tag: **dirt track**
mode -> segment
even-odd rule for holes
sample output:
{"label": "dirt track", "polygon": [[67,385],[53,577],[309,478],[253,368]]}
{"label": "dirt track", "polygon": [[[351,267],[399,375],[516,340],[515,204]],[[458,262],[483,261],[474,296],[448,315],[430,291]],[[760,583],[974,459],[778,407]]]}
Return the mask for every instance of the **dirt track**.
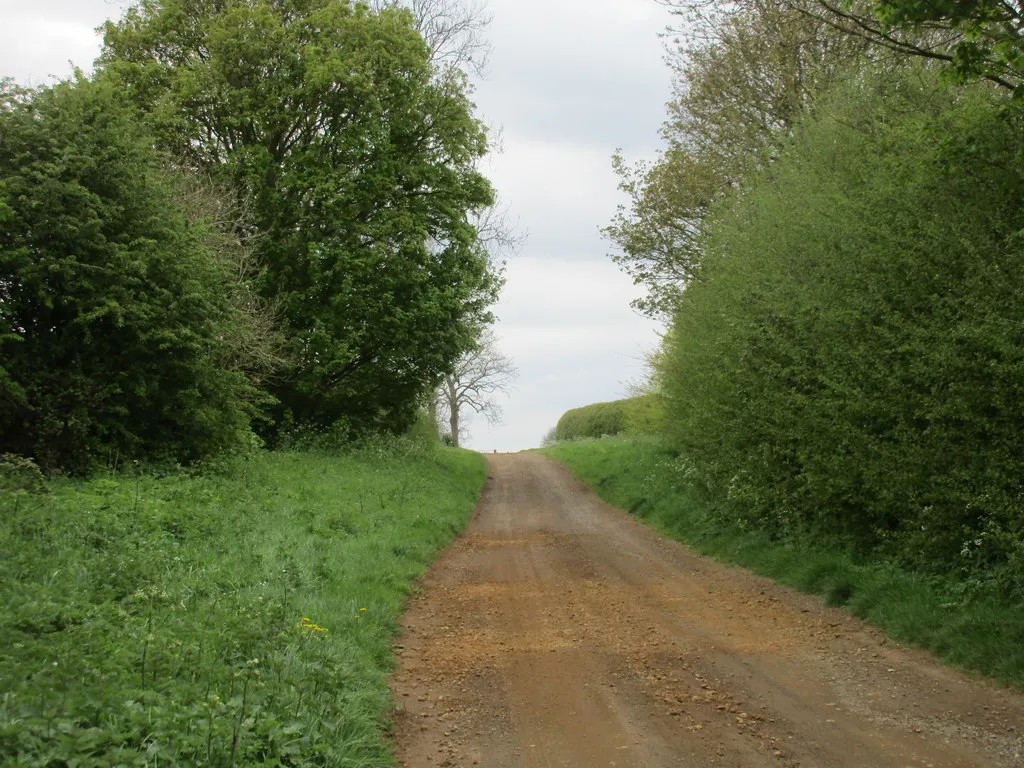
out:
{"label": "dirt track", "polygon": [[922,654],[897,647],[853,618],[756,576],[696,556],[601,502],[557,464],[536,454],[490,455],[490,479],[469,529],[436,562],[405,617],[393,687],[399,707],[394,732],[399,766],[573,767],[764,766],[1024,766],[1024,696],[993,688],[941,667]]}

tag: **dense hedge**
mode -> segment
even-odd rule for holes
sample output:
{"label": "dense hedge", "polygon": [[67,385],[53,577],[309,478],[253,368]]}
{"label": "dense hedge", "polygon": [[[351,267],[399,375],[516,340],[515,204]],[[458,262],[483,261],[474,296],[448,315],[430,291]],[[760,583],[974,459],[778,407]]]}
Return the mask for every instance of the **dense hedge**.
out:
{"label": "dense hedge", "polygon": [[620,400],[589,405],[567,411],[559,420],[555,429],[555,439],[559,441],[626,433],[638,433],[655,431],[662,425],[664,408],[660,395],[649,394]]}
{"label": "dense hedge", "polygon": [[0,90],[0,452],[32,456],[42,468],[84,471],[120,460],[163,458],[185,461],[246,444],[252,392],[246,377],[230,364],[231,339],[246,338],[246,318],[233,303],[236,265],[217,249],[214,224],[198,215],[183,198],[184,182],[152,148],[152,140],[109,86],[76,80],[27,95],[6,83]]}
{"label": "dense hedge", "polygon": [[771,171],[741,193],[711,220],[703,279],[683,294],[664,371],[671,436],[686,460],[685,472],[718,498],[727,498],[726,513],[783,534],[814,533],[844,540],[860,550],[884,551],[925,570],[953,570],[1024,594],[1024,206],[1024,127],[1020,113],[994,103],[985,89],[949,91],[920,74],[917,79],[849,86],[802,127]]}

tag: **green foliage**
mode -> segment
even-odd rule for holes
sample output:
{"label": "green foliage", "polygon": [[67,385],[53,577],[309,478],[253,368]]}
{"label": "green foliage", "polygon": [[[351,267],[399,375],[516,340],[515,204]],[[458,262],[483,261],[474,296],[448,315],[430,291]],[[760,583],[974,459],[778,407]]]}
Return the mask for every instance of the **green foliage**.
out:
{"label": "green foliage", "polygon": [[559,420],[553,432],[553,439],[559,441],[615,435],[621,433],[640,433],[657,431],[662,425],[664,414],[664,405],[660,396],[656,394],[649,394],[620,400],[594,404],[567,411]]}
{"label": "green foliage", "polygon": [[38,465],[30,459],[12,454],[0,454],[0,493],[42,493],[48,490],[45,477]]}
{"label": "green foliage", "polygon": [[242,444],[247,431],[249,390],[245,376],[224,369],[225,338],[240,320],[231,300],[234,290],[232,269],[210,244],[212,224],[191,214],[180,198],[182,180],[166,170],[149,137],[120,103],[113,88],[80,80],[33,92],[19,91],[7,82],[0,93],[0,418],[0,451],[32,456],[43,467],[88,470],[99,462],[116,462],[118,458],[166,458],[185,461]]}
{"label": "green foliage", "polygon": [[278,306],[297,366],[270,385],[280,402],[279,419],[321,428],[345,423],[350,432],[408,427],[422,397],[474,339],[474,329],[487,319],[500,282],[480,245],[469,215],[493,202],[491,185],[475,170],[488,145],[483,125],[473,117],[464,76],[455,68],[436,69],[409,12],[390,6],[378,11],[342,0],[258,0],[236,4],[203,0],[145,0],[119,22],[106,24],[100,77],[119,84],[147,118],[162,146],[185,163],[236,189],[260,235],[257,252],[265,268],[256,285],[263,297]]}
{"label": "green foliage", "polygon": [[442,437],[436,420],[429,409],[420,407],[416,419],[405,434],[410,440],[425,446],[437,446],[442,444]]}
{"label": "green foliage", "polygon": [[[981,76],[1012,90],[1017,98],[1024,98],[1024,22],[1020,0],[871,0],[869,7],[885,32],[902,31],[926,31],[943,42],[939,50],[926,46],[933,57],[945,61],[956,79],[963,81]],[[940,36],[934,35],[937,29],[945,32]]]}
{"label": "green foliage", "polygon": [[1024,473],[1024,344],[1019,321],[1024,315],[1024,208],[1024,134],[1019,113],[999,107],[984,88],[951,92],[927,75],[878,81],[868,76],[842,90],[799,130],[776,164],[713,217],[703,281],[690,287],[681,299],[664,373],[670,433],[692,479],[715,499],[727,499],[727,515],[780,536],[809,535],[838,538],[864,551],[878,550],[927,572],[954,572],[978,586],[991,582],[1008,595],[1024,596],[1024,517],[1020,515]]}
{"label": "green foliage", "polygon": [[768,0],[729,2],[697,0],[664,0],[681,19],[669,60],[674,76],[674,88],[661,134],[667,147],[655,163],[630,166],[619,153],[612,159],[620,190],[629,196],[631,204],[621,206],[603,235],[617,248],[611,258],[644,289],[645,296],[632,302],[636,308],[659,319],[669,319],[678,293],[701,276],[703,220],[717,201],[728,195],[744,175],[770,162],[796,122],[813,103],[815,95],[845,75],[850,63],[862,57],[867,43],[805,12],[814,0]]}
{"label": "green foliage", "polygon": [[186,765],[391,766],[383,733],[390,704],[386,680],[398,616],[412,582],[468,518],[486,474],[481,456],[394,440],[341,456],[278,452],[236,461],[221,475],[107,476],[85,482],[51,481],[52,494],[0,498],[0,689],[0,763],[7,765]]}
{"label": "green foliage", "polygon": [[955,577],[929,577],[880,557],[856,557],[838,543],[798,536],[781,541],[730,516],[730,507],[695,485],[688,473],[689,464],[662,438],[650,434],[557,444],[543,451],[560,461],[608,502],[627,510],[654,527],[703,553],[728,562],[742,565],[789,586],[821,595],[827,604],[839,606],[881,628],[892,638],[930,650],[949,663],[986,674],[1014,686],[1024,686],[1024,605],[990,588],[979,589]]}

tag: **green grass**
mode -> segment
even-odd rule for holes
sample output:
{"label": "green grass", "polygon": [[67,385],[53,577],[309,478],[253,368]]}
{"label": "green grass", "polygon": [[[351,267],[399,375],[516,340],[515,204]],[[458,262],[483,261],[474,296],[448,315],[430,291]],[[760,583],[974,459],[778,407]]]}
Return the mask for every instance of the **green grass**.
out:
{"label": "green grass", "polygon": [[391,703],[386,681],[398,617],[412,582],[467,520],[486,475],[481,455],[402,442],[340,456],[317,453],[261,453],[218,474],[102,477],[86,481],[53,481],[50,493],[5,492],[0,497],[0,761],[9,766],[128,766],[191,765],[387,766],[393,763],[383,736]]}
{"label": "green grass", "polygon": [[565,464],[580,479],[611,504],[627,510],[665,534],[684,542],[699,552],[727,562],[739,564],[786,585],[822,596],[826,603],[841,607],[883,629],[892,639],[929,650],[948,663],[1016,687],[1024,687],[1024,606],[983,587],[908,572],[889,562],[859,559],[840,547],[807,540],[774,540],[761,531],[727,521],[726,508],[702,497],[688,486],[682,463],[674,458],[661,439],[653,436],[640,435],[554,444],[542,451]]}

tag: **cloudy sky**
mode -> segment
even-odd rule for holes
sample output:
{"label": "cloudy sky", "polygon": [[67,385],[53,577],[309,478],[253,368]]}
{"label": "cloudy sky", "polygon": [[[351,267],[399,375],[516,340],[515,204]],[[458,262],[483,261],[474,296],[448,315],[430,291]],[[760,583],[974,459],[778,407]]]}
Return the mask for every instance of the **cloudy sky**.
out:
{"label": "cloudy sky", "polygon": [[[642,376],[641,356],[657,342],[657,326],[633,313],[628,304],[638,291],[607,257],[609,246],[598,234],[622,201],[609,160],[619,146],[630,159],[653,158],[670,83],[658,34],[670,20],[667,11],[653,0],[487,0],[493,19],[488,36],[493,46],[487,77],[476,85],[475,99],[482,119],[502,130],[504,151],[489,161],[489,173],[512,217],[529,236],[524,246],[508,263],[506,284],[497,312],[501,350],[515,361],[520,376],[510,396],[503,399],[504,423],[491,428],[481,420],[471,421],[469,445],[482,451],[533,448],[566,409],[622,396],[628,382]],[[95,28],[107,18],[119,16],[127,0],[0,0],[0,76],[11,76],[23,84],[41,84],[70,73],[72,64],[88,70],[100,47]]]}

